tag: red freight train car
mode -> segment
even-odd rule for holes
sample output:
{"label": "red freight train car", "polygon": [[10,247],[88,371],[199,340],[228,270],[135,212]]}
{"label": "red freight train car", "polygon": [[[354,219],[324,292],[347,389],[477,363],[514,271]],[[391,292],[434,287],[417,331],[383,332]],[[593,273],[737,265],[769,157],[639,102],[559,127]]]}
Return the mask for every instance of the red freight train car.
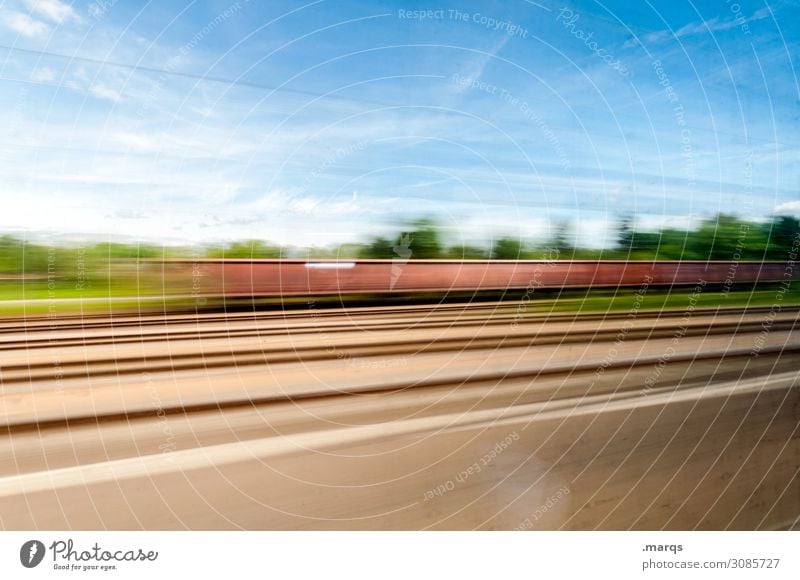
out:
{"label": "red freight train car", "polygon": [[724,284],[766,282],[780,282],[792,279],[793,271],[785,262],[631,261],[606,260],[536,261],[475,260],[471,261],[439,260],[305,260],[301,259],[263,260],[178,259],[150,263],[163,271],[166,287],[179,292],[189,292],[197,296],[274,296],[416,292],[478,291],[536,288],[570,288],[638,286],[646,281],[655,286],[694,285],[703,280],[711,284]]}

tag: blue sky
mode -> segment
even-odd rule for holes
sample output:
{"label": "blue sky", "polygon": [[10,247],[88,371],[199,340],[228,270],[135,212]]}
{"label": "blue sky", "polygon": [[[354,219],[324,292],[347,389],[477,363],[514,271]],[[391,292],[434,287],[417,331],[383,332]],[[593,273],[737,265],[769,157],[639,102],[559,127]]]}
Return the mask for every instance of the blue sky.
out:
{"label": "blue sky", "polygon": [[800,44],[800,6],[788,1],[565,2],[513,0],[498,2],[173,2],[6,0],[0,3],[0,100],[3,108],[0,231],[136,239],[174,243],[263,237],[286,244],[323,245],[362,239],[420,214],[436,217],[454,238],[483,242],[503,233],[544,239],[554,224],[569,220],[579,243],[594,246],[608,245],[619,217],[633,214],[639,227],[687,226],[722,211],[762,220],[776,213],[800,214],[800,87],[796,68]]}

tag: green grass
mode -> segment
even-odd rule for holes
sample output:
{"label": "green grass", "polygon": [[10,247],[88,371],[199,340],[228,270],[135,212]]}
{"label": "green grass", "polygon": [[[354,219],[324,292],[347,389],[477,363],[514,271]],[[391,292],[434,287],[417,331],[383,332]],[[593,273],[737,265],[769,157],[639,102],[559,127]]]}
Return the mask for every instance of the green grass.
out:
{"label": "green grass", "polygon": [[[690,308],[743,307],[769,307],[775,305],[800,305],[800,283],[795,283],[783,292],[777,284],[753,289],[732,291],[727,293],[716,290],[705,290],[694,296],[692,287],[668,290],[650,288],[638,301],[638,309],[643,310],[686,310]],[[630,310],[637,305],[636,290],[625,289],[617,292],[602,290],[585,291],[578,293],[564,292],[555,298],[552,306],[548,305],[553,311],[576,312],[597,312]]]}
{"label": "green grass", "polygon": [[[74,283],[57,282],[49,289],[46,282],[35,281],[17,282],[1,281],[0,286],[0,315],[74,314],[89,311],[93,312],[115,310],[125,311],[154,308],[156,309],[185,307],[193,301],[182,298],[163,296],[156,289],[143,290],[132,284],[85,283],[80,288]],[[138,301],[137,296],[143,299]],[[22,301],[26,303],[12,301]]]}
{"label": "green grass", "polygon": [[52,299],[56,300],[67,299],[92,298],[114,296],[136,296],[142,293],[133,285],[84,284],[84,288],[77,288],[74,283],[57,283],[50,289],[45,282],[28,282],[24,284],[16,283],[0,282],[0,300],[47,300]]}
{"label": "green grass", "polygon": [[[532,294],[525,310],[525,315],[535,315],[548,312],[602,312],[632,310],[686,310],[690,308],[740,307],[747,306],[800,305],[800,280],[786,288],[776,284],[762,285],[755,288],[739,289],[726,293],[716,288],[705,290],[694,296],[692,288],[680,288],[669,290],[650,288],[639,298],[637,289],[549,290],[537,290]],[[134,285],[117,284],[109,285],[86,285],[80,290],[73,284],[58,284],[50,290],[44,282],[26,282],[23,290],[22,284],[3,282],[0,286],[0,316],[95,313],[105,311],[125,312],[208,309],[222,309],[222,300],[209,300],[201,305],[186,297],[164,296],[152,289],[145,293]],[[401,304],[418,303],[435,303],[442,299],[442,295],[428,294],[424,296],[347,296],[305,297],[228,300],[225,307],[244,309],[260,308],[273,309],[282,307],[307,308],[311,300],[318,307],[349,305],[357,306],[381,303]],[[517,301],[524,296],[520,293],[506,293],[504,298]],[[500,300],[500,295],[485,294],[481,297],[486,300]],[[452,296],[451,301],[465,301],[465,296]]]}

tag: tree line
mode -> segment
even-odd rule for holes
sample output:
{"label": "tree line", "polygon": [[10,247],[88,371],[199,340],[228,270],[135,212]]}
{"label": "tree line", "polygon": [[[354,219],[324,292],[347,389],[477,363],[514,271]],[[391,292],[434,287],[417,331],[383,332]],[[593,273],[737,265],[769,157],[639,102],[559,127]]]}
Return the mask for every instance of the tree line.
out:
{"label": "tree line", "polygon": [[781,215],[764,221],[749,221],[724,214],[702,221],[697,228],[686,230],[666,228],[657,231],[636,230],[631,219],[620,219],[615,242],[611,248],[599,249],[574,246],[568,226],[561,224],[551,239],[536,243],[520,237],[503,236],[487,244],[461,244],[450,241],[445,231],[433,219],[421,218],[407,223],[404,229],[391,236],[376,236],[364,242],[325,248],[284,247],[262,240],[249,240],[195,247],[182,247],[110,242],[84,244],[47,244],[7,235],[0,236],[0,279],[13,280],[21,277],[73,279],[79,276],[88,279],[109,279],[111,264],[147,258],[334,258],[345,259],[368,258],[397,259],[648,259],[736,260],[786,260],[800,231],[800,219]]}
{"label": "tree line", "polygon": [[412,258],[497,259],[556,259],[717,260],[785,260],[800,232],[800,219],[787,216],[777,216],[770,220],[758,221],[743,220],[731,215],[720,214],[716,217],[704,220],[694,229],[664,228],[656,232],[636,231],[630,218],[620,219],[617,229],[615,244],[609,248],[600,249],[580,247],[573,244],[566,224],[558,225],[552,238],[542,243],[534,243],[519,237],[503,236],[486,246],[461,244],[447,245],[443,234],[432,220],[416,220],[409,229],[392,238],[378,237],[360,247],[358,257],[367,258],[396,258],[401,250],[410,249]]}

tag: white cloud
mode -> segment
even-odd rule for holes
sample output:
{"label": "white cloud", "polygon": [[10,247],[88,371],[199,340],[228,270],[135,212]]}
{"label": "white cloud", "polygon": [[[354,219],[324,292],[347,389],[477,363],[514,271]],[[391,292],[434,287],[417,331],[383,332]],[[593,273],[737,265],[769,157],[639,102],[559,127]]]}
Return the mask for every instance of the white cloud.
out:
{"label": "white cloud", "polygon": [[10,28],[27,37],[35,37],[42,36],[48,33],[49,29],[48,25],[26,14],[10,10],[3,9],[0,13],[0,20],[6,27]]}
{"label": "white cloud", "polygon": [[[462,79],[478,80],[483,74],[487,66],[491,63],[498,52],[500,52],[507,43],[510,37],[509,35],[504,35],[495,45],[486,52],[477,56],[467,69],[463,71],[460,75]],[[460,93],[466,90],[470,84],[461,83],[455,84],[455,92]]]}
{"label": "white cloud", "polygon": [[32,11],[48,19],[60,24],[69,19],[79,19],[72,6],[58,0],[25,0],[25,5]]}
{"label": "white cloud", "polygon": [[126,146],[140,150],[159,150],[159,144],[145,134],[139,133],[126,132],[116,134],[115,137],[116,141]]}
{"label": "white cloud", "polygon": [[653,44],[661,42],[672,37],[672,32],[665,30],[651,32],[641,36],[628,38],[623,44],[623,48],[633,48],[638,46],[643,43],[648,44]]}
{"label": "white cloud", "polygon": [[275,212],[283,214],[311,216],[351,215],[363,213],[365,209],[359,202],[357,192],[353,192],[349,198],[334,198],[305,195],[300,195],[287,190],[277,189],[265,194],[253,201],[246,204],[246,213]]}
{"label": "white cloud", "polygon": [[[679,29],[674,33],[674,37],[678,38],[710,32],[719,32],[745,26],[749,23],[767,18],[771,14],[771,10],[768,6],[754,12],[750,17],[744,18],[739,18],[733,17],[724,19],[715,17],[705,21],[695,22],[690,22]],[[655,43],[673,37],[673,34],[666,30],[650,33],[642,37],[646,42]],[[628,48],[636,45],[635,39],[630,39],[623,45]]]}
{"label": "white cloud", "polygon": [[36,82],[49,82],[55,80],[55,75],[51,68],[45,67],[39,67],[34,70],[31,74],[30,80]]}
{"label": "white cloud", "polygon": [[119,101],[120,97],[121,97],[120,93],[116,90],[103,84],[94,84],[89,87],[89,92],[94,96],[98,98],[103,99],[109,100],[115,102]]}
{"label": "white cloud", "polygon": [[633,48],[638,46],[641,44],[639,38],[637,37],[630,37],[622,44],[623,48]]}
{"label": "white cloud", "polygon": [[774,213],[779,214],[793,213],[794,214],[800,214],[800,201],[789,201],[781,204],[775,207]]}
{"label": "white cloud", "polygon": [[312,213],[319,203],[319,200],[311,198],[302,198],[292,203],[291,207],[298,212],[304,214],[308,214]]}
{"label": "white cloud", "polygon": [[577,245],[583,247],[589,247],[598,249],[603,248],[608,248],[614,245],[618,224],[618,220],[614,218],[582,218],[578,217],[576,221],[568,230],[567,235],[568,239]]}
{"label": "white cloud", "polygon": [[749,21],[755,21],[763,19],[769,17],[772,13],[772,9],[768,6],[766,6],[753,13]]}
{"label": "white cloud", "polygon": [[683,231],[688,230],[695,229],[700,226],[703,220],[703,216],[690,214],[682,215],[673,215],[665,214],[661,215],[651,214],[644,214],[635,216],[634,229],[652,232],[656,232],[663,229],[674,229]]}
{"label": "white cloud", "polygon": [[723,30],[728,27],[725,22],[719,22],[719,18],[714,18],[703,22],[691,22],[682,27],[675,32],[675,37],[679,38],[690,35],[699,34],[708,31],[714,31]]}

